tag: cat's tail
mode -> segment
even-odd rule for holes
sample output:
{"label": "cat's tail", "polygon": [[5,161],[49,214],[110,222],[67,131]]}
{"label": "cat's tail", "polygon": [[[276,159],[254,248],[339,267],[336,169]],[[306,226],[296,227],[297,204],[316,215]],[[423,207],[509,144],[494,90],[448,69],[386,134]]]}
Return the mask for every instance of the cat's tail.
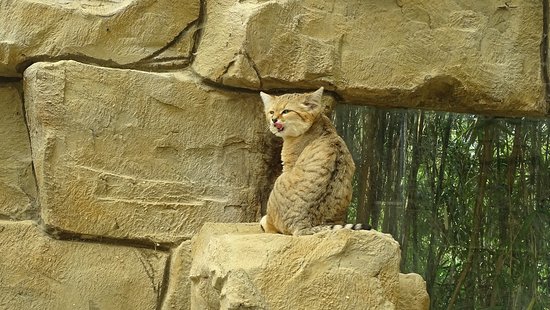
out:
{"label": "cat's tail", "polygon": [[358,230],[370,230],[372,229],[371,225],[358,223],[356,224],[333,225],[321,225],[308,228],[301,229],[294,232],[293,235],[309,235],[320,232],[324,231],[337,230],[345,229]]}

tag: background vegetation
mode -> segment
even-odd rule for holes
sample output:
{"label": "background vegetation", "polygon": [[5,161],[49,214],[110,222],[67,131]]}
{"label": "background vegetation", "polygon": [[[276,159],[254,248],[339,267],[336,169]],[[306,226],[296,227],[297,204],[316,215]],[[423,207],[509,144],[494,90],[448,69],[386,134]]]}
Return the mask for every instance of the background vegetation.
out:
{"label": "background vegetation", "polygon": [[335,125],[350,148],[357,166],[354,182],[354,198],[349,216],[350,221],[369,223],[377,230],[390,233],[400,242],[402,250],[402,272],[417,272],[425,278],[433,309],[550,309],[550,119],[502,119],[479,116],[409,110],[388,111],[340,104],[335,111]]}

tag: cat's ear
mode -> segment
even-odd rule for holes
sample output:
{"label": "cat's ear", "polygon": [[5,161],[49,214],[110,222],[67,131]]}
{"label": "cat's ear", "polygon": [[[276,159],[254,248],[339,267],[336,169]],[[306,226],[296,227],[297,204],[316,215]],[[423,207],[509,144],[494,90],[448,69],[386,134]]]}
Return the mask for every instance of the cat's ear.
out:
{"label": "cat's ear", "polygon": [[273,99],[272,96],[269,95],[263,92],[260,92],[260,96],[264,104],[264,108],[267,109],[269,108],[271,104]]}
{"label": "cat's ear", "polygon": [[312,110],[318,110],[320,111],[322,107],[322,101],[321,101],[324,89],[324,87],[320,87],[319,89],[312,93],[307,97],[307,99],[304,104],[307,107]]}
{"label": "cat's ear", "polygon": [[320,87],[320,88],[311,94],[310,99],[311,100],[319,104],[321,104],[321,99],[324,91],[324,87]]}

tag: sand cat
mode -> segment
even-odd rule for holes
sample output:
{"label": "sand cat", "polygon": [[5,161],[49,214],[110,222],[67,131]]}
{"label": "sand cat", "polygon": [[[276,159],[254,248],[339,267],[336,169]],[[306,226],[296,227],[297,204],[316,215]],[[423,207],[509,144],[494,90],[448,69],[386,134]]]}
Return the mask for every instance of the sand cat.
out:
{"label": "sand cat", "polygon": [[[323,87],[314,92],[306,94],[287,94],[279,96],[273,96],[260,92],[270,130],[275,135],[283,138],[282,158],[283,164],[282,174],[277,178],[267,204],[267,211],[260,223],[265,232],[298,235],[312,234],[319,231],[342,228],[352,195],[352,182],[355,166],[350,153],[344,142],[338,135],[330,120],[324,113],[324,107],[321,101]],[[344,227],[355,229],[362,229],[361,224],[349,224]]]}

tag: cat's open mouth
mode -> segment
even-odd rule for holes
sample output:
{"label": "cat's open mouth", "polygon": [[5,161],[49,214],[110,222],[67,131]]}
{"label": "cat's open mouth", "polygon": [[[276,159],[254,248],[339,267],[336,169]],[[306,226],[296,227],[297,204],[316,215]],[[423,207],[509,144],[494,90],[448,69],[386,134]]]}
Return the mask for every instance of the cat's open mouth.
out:
{"label": "cat's open mouth", "polygon": [[276,128],[278,132],[280,132],[284,130],[284,125],[281,123],[274,123],[274,125]]}

